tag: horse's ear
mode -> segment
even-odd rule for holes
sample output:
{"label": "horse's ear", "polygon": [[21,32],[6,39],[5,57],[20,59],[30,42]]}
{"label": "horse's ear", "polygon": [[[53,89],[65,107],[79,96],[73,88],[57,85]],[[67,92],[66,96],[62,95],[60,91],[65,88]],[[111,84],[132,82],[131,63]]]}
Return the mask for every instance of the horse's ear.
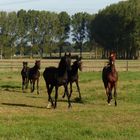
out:
{"label": "horse's ear", "polygon": [[69,55],[71,58],[71,53],[69,51]]}
{"label": "horse's ear", "polygon": [[65,56],[67,55],[65,51],[64,57]]}
{"label": "horse's ear", "polygon": [[27,65],[29,63],[25,61],[22,61],[24,62],[22,63]]}

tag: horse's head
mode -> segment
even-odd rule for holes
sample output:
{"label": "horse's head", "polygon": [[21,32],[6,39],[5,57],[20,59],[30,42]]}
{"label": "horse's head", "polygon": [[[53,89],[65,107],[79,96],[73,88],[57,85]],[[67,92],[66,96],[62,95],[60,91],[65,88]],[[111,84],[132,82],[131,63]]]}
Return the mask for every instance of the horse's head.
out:
{"label": "horse's head", "polygon": [[109,63],[113,63],[111,64],[115,63],[116,55],[116,53],[112,52],[111,54],[110,52]]}
{"label": "horse's head", "polygon": [[35,65],[39,70],[40,68],[41,62],[39,61],[41,60],[36,60]]}
{"label": "horse's head", "polygon": [[81,57],[77,57],[75,63],[74,61],[74,65],[76,65],[79,70],[82,71],[82,63],[81,59],[83,59]]}
{"label": "horse's head", "polygon": [[24,61],[23,64],[23,68],[27,68],[28,64],[29,63]]}
{"label": "horse's head", "polygon": [[65,52],[64,58],[66,63],[67,70],[70,70],[71,68],[71,53],[68,54],[68,56]]}
{"label": "horse's head", "polygon": [[60,69],[69,71],[71,68],[71,56],[70,52],[68,56],[65,52],[65,54],[62,58],[61,56],[61,59],[59,63],[59,67],[58,65],[59,69]]}

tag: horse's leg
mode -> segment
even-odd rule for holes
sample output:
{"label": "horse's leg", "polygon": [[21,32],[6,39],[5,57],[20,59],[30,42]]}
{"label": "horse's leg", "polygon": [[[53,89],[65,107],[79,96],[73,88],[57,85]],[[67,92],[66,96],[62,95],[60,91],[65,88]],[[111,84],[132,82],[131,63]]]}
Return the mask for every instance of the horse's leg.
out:
{"label": "horse's leg", "polygon": [[33,79],[32,84],[32,91],[30,92],[34,92],[35,86],[35,79]]}
{"label": "horse's leg", "polygon": [[112,84],[108,83],[108,103],[110,106],[111,97],[112,99],[111,94],[112,94],[111,91],[111,85]]}
{"label": "horse's leg", "polygon": [[105,86],[105,90],[107,98],[107,103],[108,101],[108,97],[109,93],[108,86],[108,85]]}
{"label": "horse's leg", "polygon": [[[51,93],[53,88],[52,84],[49,88],[49,84],[46,84],[48,95],[48,102],[51,102],[51,105],[54,106],[53,101],[51,97]],[[50,104],[48,104],[47,108],[50,108]]]}
{"label": "horse's leg", "polygon": [[77,89],[79,93],[79,98],[81,99],[80,87],[79,86],[78,80],[76,80]]}
{"label": "horse's leg", "polygon": [[22,92],[24,92],[25,86],[25,77],[22,77]]}
{"label": "horse's leg", "polygon": [[114,96],[115,102],[115,106],[117,106],[117,93],[116,88],[117,90],[117,84],[115,84],[114,87]]}
{"label": "horse's leg", "polygon": [[110,95],[110,100],[112,100],[112,90],[114,86],[115,85],[111,84],[110,94],[109,97]]}
{"label": "horse's leg", "polygon": [[25,87],[27,90],[28,86],[29,81],[27,77],[26,79],[26,85]]}
{"label": "horse's leg", "polygon": [[39,94],[39,77],[37,80],[37,94]]}
{"label": "horse's leg", "polygon": [[57,102],[58,94],[58,86],[55,86],[55,101],[54,110],[57,106]]}
{"label": "horse's leg", "polygon": [[70,92],[69,97],[70,99],[73,91],[72,90],[72,82],[70,82]]}
{"label": "horse's leg", "polygon": [[31,78],[30,80],[30,87],[31,93],[33,90],[33,82]]}
{"label": "horse's leg", "polygon": [[68,100],[68,108],[72,107],[71,106],[69,94],[68,90],[68,86],[67,83],[63,86],[65,86],[65,92],[67,96]]}
{"label": "horse's leg", "polygon": [[65,93],[66,95],[65,90],[65,86],[64,89],[64,93],[62,97],[63,98],[65,98]]}
{"label": "horse's leg", "polygon": [[104,82],[105,91],[107,98],[109,93],[108,88],[108,82],[106,81],[102,81]]}

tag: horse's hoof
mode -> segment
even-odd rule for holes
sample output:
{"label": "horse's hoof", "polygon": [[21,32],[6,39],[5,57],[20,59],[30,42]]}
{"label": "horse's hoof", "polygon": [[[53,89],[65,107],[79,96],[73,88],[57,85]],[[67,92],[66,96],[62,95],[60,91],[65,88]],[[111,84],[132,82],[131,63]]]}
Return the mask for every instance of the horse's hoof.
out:
{"label": "horse's hoof", "polygon": [[108,103],[109,107],[111,104],[112,103]]}
{"label": "horse's hoof", "polygon": [[72,105],[68,105],[68,108],[72,108]]}
{"label": "horse's hoof", "polygon": [[51,109],[52,106],[50,102],[49,102],[47,106],[47,109]]}

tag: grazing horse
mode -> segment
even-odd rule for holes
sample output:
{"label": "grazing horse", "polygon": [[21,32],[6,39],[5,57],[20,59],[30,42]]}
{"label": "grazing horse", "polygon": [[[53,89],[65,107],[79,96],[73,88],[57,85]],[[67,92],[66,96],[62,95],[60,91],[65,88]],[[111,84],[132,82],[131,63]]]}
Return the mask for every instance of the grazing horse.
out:
{"label": "grazing horse", "polygon": [[[51,105],[55,108],[57,107],[58,89],[59,87],[63,85],[68,98],[68,107],[72,107],[71,106],[68,90],[68,71],[70,70],[71,60],[71,56],[70,54],[68,55],[65,54],[61,59],[59,63],[59,65],[56,69],[56,67],[49,67],[45,68],[44,73],[43,71],[43,76],[45,81],[48,94],[48,98],[49,104],[51,101]],[[51,95],[53,87],[55,87],[55,104],[53,104],[53,101]],[[50,108],[50,106],[48,103],[48,108]]]}
{"label": "grazing horse", "polygon": [[23,67],[21,71],[22,81],[22,90],[24,93],[24,90],[28,88],[28,73],[29,71],[28,62],[23,62]]}
{"label": "grazing horse", "polygon": [[[81,71],[82,71],[82,65],[81,56],[80,58],[78,57],[77,57],[75,62],[74,60],[72,67],[71,65],[71,69],[68,73],[68,83],[70,83],[70,96],[69,94],[70,98],[73,91],[72,89],[72,85],[75,81],[79,95],[79,99],[81,100],[81,96],[79,84],[78,78],[79,80],[78,69]],[[64,99],[65,96],[65,91],[63,97]]]}
{"label": "grazing horse", "polygon": [[37,80],[37,94],[39,94],[39,84],[40,70],[39,72],[40,66],[40,60],[37,60],[35,63],[34,67],[33,67],[29,69],[28,79],[30,82],[31,92],[33,92],[35,88],[35,83]]}
{"label": "grazing horse", "polygon": [[103,68],[102,74],[102,78],[106,92],[107,98],[108,98],[107,101],[110,106],[110,102],[112,98],[112,91],[114,87],[114,92],[115,106],[117,106],[117,99],[116,101],[117,97],[117,93],[116,89],[117,91],[116,87],[117,89],[118,74],[115,67],[115,59],[116,55],[113,53],[112,53],[109,58],[109,60],[108,65]]}

